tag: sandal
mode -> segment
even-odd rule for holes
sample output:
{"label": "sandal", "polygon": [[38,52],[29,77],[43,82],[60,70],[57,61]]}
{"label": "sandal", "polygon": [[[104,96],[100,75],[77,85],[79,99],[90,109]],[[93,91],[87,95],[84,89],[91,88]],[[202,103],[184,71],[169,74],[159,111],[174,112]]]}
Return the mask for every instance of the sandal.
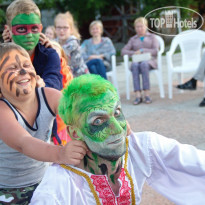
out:
{"label": "sandal", "polygon": [[150,97],[149,96],[145,96],[144,101],[144,103],[148,104],[152,103],[152,101]]}
{"label": "sandal", "polygon": [[138,97],[134,100],[133,104],[136,105],[140,104],[142,102],[142,98],[140,97]]}

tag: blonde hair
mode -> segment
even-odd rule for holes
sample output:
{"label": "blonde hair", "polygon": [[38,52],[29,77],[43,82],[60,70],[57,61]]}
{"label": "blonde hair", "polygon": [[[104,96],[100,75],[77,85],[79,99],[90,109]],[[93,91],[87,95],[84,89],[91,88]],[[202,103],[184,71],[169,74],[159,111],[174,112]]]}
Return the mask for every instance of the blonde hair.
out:
{"label": "blonde hair", "polygon": [[99,26],[101,30],[101,35],[103,32],[103,26],[102,21],[98,20],[95,20],[91,22],[89,26],[89,31],[91,35],[91,28],[95,25]]}
{"label": "blonde hair", "polygon": [[142,17],[138,17],[140,18],[135,19],[134,24],[134,28],[138,22],[139,24],[139,22],[143,24],[147,27],[148,26],[148,22],[146,18]]}
{"label": "blonde hair", "polygon": [[51,29],[52,30],[54,34],[54,38],[56,38],[56,31],[54,26],[49,25],[49,26],[46,27],[45,31],[45,33],[47,29]]}
{"label": "blonde hair", "polygon": [[2,60],[5,54],[7,54],[13,50],[16,50],[24,56],[29,58],[30,60],[30,57],[27,51],[22,47],[14,43],[10,42],[8,43],[0,43],[0,61]]}
{"label": "blonde hair", "polygon": [[37,15],[41,18],[41,13],[38,7],[34,2],[35,1],[29,0],[15,0],[7,7],[6,14],[6,19],[7,25],[11,27],[11,22],[14,17],[19,14],[23,13],[28,14],[33,13]]}
{"label": "blonde hair", "polygon": [[81,38],[81,36],[80,35],[77,27],[73,17],[71,13],[68,11],[64,13],[61,13],[57,14],[57,15],[54,20],[54,24],[56,28],[56,25],[57,19],[65,19],[63,20],[67,21],[71,28],[71,34],[75,36],[76,38],[80,40]]}
{"label": "blonde hair", "polygon": [[[68,58],[64,50],[60,44],[56,41],[52,40],[50,40],[51,44],[59,48],[61,53],[61,57],[63,57],[66,61],[67,65],[68,63]],[[54,47],[54,49],[55,49],[55,48]]]}

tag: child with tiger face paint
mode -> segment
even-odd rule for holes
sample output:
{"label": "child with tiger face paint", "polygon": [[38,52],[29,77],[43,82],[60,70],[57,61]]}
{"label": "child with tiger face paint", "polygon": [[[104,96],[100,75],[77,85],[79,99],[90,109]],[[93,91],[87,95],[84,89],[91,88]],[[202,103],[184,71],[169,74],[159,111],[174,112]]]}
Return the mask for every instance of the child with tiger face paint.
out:
{"label": "child with tiger face paint", "polygon": [[[63,87],[60,60],[58,55],[54,49],[45,45],[46,41],[41,35],[45,35],[41,33],[43,27],[41,23],[41,13],[38,7],[33,0],[15,0],[7,7],[6,14],[6,20],[10,36],[12,41],[13,42],[22,47],[27,51],[30,56],[33,65],[38,76],[37,78],[37,87],[51,87],[61,91]],[[56,121],[55,120],[53,128],[52,136],[58,138]]]}
{"label": "child with tiger face paint", "polygon": [[70,164],[77,165],[84,156],[87,149],[86,145],[82,142],[73,140],[64,146],[57,146],[50,144],[50,140],[53,122],[58,111],[58,102],[61,96],[61,92],[55,89],[49,88],[36,88],[36,73],[28,54],[23,48],[13,43],[4,43],[0,45],[0,91],[1,95],[0,102],[0,115],[1,117],[0,124],[0,201],[4,204],[29,204],[33,192],[41,180],[48,165],[46,162],[66,163]]}
{"label": "child with tiger face paint", "polygon": [[29,58],[29,54],[20,51],[18,52],[14,50],[11,50],[11,51],[5,54],[1,60],[0,65],[1,63],[0,72],[0,82],[1,94],[8,99],[11,97],[18,98],[24,97],[26,95],[30,96],[30,93],[35,89],[36,85],[36,73],[34,68]]}

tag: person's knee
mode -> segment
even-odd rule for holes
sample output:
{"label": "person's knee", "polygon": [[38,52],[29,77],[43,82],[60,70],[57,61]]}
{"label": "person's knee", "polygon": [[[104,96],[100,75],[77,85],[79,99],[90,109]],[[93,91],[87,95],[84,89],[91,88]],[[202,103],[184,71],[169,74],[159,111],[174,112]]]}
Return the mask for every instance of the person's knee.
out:
{"label": "person's knee", "polygon": [[135,62],[134,61],[131,65],[130,70],[133,71],[137,71],[139,68],[139,63]]}
{"label": "person's knee", "polygon": [[148,63],[148,62],[145,61],[140,63],[140,69],[142,73],[144,70],[144,72],[149,71],[150,67]]}
{"label": "person's knee", "polygon": [[149,67],[149,65],[147,61],[144,61],[140,63],[140,67],[142,68],[146,67],[144,68]]}
{"label": "person's knee", "polygon": [[91,69],[92,73],[97,74],[97,72],[98,74],[97,69],[95,65],[92,65],[90,71]]}
{"label": "person's knee", "polygon": [[96,73],[96,65],[91,63],[92,64],[87,64],[88,68],[91,74],[92,73]]}
{"label": "person's knee", "polygon": [[101,59],[95,59],[96,64],[101,65],[99,66],[104,66],[103,60]]}

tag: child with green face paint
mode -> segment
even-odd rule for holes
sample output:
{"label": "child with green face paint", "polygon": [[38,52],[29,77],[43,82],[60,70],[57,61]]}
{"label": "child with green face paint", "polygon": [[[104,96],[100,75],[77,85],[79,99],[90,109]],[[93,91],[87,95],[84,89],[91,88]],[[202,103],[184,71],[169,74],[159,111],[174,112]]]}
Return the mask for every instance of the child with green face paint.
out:
{"label": "child with green face paint", "polygon": [[0,114],[1,118],[0,123],[0,204],[21,204],[28,205],[33,192],[41,180],[49,164],[45,162],[67,163],[77,165],[84,156],[87,148],[83,142],[73,140],[64,146],[56,146],[49,143],[53,121],[58,111],[58,103],[61,96],[61,92],[55,89],[49,88],[36,88],[36,73],[28,54],[23,48],[13,43],[4,43],[0,45],[0,91],[2,95],[0,102]]}
{"label": "child with green face paint", "polygon": [[[204,190],[205,178],[205,151],[198,150],[192,146],[181,144],[174,140],[166,138],[153,132],[130,133],[132,134],[126,138],[126,123],[117,94],[111,83],[96,75],[90,75],[84,75],[74,79],[63,92],[63,96],[60,101],[59,112],[64,122],[68,125],[67,129],[70,135],[74,138],[85,142],[90,150],[78,166],[58,165],[52,165],[46,172],[42,181],[35,191],[31,201],[31,205],[57,204],[78,205],[103,205],[107,204],[116,205],[120,204],[129,205],[135,205],[140,203],[143,184],[147,181],[156,190],[168,198],[176,204],[203,204],[205,200]],[[52,179],[55,174],[55,180]]]}
{"label": "child with green face paint", "polygon": [[30,15],[26,14],[22,13],[24,14],[19,14],[13,18],[12,23],[11,21],[12,31],[12,38],[15,43],[21,46],[27,50],[29,52],[34,50],[39,40],[40,33],[42,29],[42,25],[39,16],[33,13],[29,14]]}

